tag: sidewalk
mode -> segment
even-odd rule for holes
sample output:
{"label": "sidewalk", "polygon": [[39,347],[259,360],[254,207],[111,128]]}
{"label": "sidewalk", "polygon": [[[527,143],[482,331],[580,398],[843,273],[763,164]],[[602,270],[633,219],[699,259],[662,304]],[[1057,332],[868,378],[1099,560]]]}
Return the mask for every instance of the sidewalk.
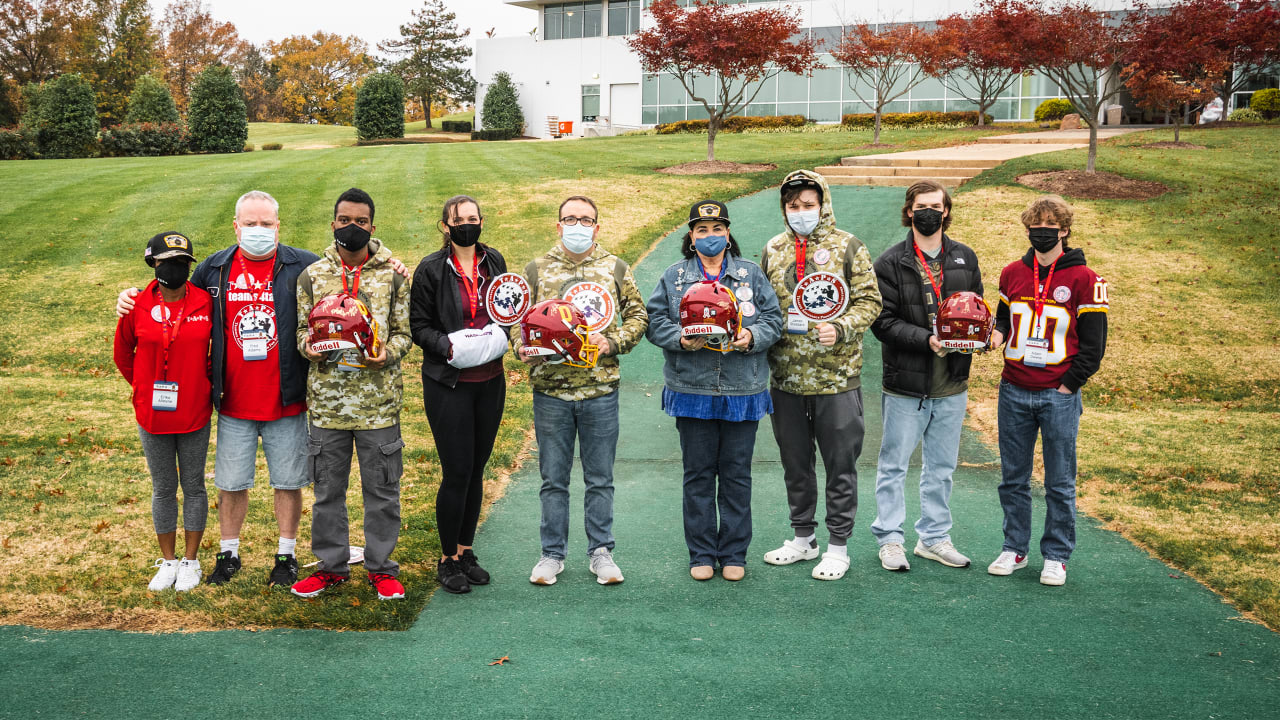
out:
{"label": "sidewalk", "polygon": [[[645,342],[623,360],[622,429],[616,476],[616,557],[628,580],[619,586],[599,587],[586,567],[579,473],[574,476],[569,561],[556,586],[532,586],[526,578],[538,556],[538,477],[535,457],[518,473],[480,531],[475,547],[495,581],[462,597],[437,592],[411,631],[396,633],[302,631],[234,632],[157,636],[100,631],[53,632],[21,627],[0,627],[0,716],[206,717],[689,718],[943,717],[948,718],[1271,718],[1280,702],[1280,635],[1239,619],[1218,597],[1083,517],[1067,586],[1053,589],[1038,585],[1038,552],[1027,569],[1005,579],[986,575],[985,566],[1000,549],[999,470],[992,452],[966,432],[954,490],[955,542],[976,564],[962,571],[914,558],[906,575],[881,570],[869,528],[874,516],[874,464],[879,445],[879,344],[868,334],[863,389],[867,431],[860,467],[860,506],[850,547],[853,565],[843,581],[824,583],[810,579],[811,564],[778,568],[763,564],[761,555],[790,536],[780,465],[767,421],[761,424],[754,464],[754,534],[744,582],[690,580],[681,524],[680,454],[673,421],[660,411],[661,352]],[[837,188],[832,189],[839,224],[864,239],[875,255],[900,238],[901,189]],[[730,203],[735,235],[752,256],[780,225],[776,188]],[[677,232],[635,269],[646,296],[665,267],[679,257]],[[908,524],[919,509],[908,491]],[[989,279],[996,275],[997,261],[984,259]],[[1036,497],[1036,521],[1043,519],[1043,499]],[[504,655],[511,664],[488,666]]]}

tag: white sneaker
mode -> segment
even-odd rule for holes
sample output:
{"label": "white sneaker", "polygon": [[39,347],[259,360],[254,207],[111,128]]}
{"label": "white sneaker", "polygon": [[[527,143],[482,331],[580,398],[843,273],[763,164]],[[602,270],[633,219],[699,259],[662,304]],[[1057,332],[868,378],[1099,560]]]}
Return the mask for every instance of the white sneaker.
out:
{"label": "white sneaker", "polygon": [[942,541],[926,547],[919,539],[912,553],[916,556],[934,560],[946,566],[956,568],[967,568],[971,563],[970,559],[959,552],[950,541]]}
{"label": "white sneaker", "polygon": [[158,592],[169,588],[174,585],[178,572],[179,560],[171,560],[157,559],[154,567],[158,569],[148,586],[148,590]]}
{"label": "white sneaker", "polygon": [[904,572],[910,569],[909,563],[905,555],[905,551],[903,545],[899,543],[888,543],[879,547],[879,556],[883,568],[892,571]]}
{"label": "white sneaker", "polygon": [[764,561],[769,564],[776,565],[788,565],[803,560],[813,560],[818,558],[819,550],[817,546],[807,546],[796,543],[793,539],[785,541],[781,547],[768,552],[764,556]]}
{"label": "white sneaker", "polygon": [[1003,576],[1011,575],[1016,570],[1026,567],[1027,560],[1025,555],[1020,555],[1012,551],[1002,551],[995,561],[990,564],[988,568],[988,573],[992,575]]}
{"label": "white sneaker", "polygon": [[1046,560],[1040,577],[1040,583],[1044,585],[1055,586],[1060,586],[1065,584],[1066,578],[1066,570],[1065,563],[1051,560]]}
{"label": "white sneaker", "polygon": [[184,558],[178,563],[177,575],[174,587],[175,591],[180,592],[189,591],[199,585],[202,578],[201,566],[198,559],[192,560],[188,560]]}
{"label": "white sneaker", "polygon": [[542,556],[534,567],[530,577],[530,582],[534,584],[543,585],[553,585],[556,581],[556,576],[562,572],[564,567],[564,561],[552,557]]}
{"label": "white sneaker", "polygon": [[614,561],[610,551],[606,548],[602,547],[597,549],[591,554],[590,565],[591,572],[596,575],[598,584],[609,585],[623,582],[624,578],[620,569]]}

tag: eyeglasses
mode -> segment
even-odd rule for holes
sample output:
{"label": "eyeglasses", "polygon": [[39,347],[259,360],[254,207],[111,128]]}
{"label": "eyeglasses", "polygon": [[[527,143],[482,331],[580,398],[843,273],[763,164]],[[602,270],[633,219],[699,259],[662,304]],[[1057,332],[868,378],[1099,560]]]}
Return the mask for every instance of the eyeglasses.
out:
{"label": "eyeglasses", "polygon": [[560,223],[567,226],[572,226],[580,224],[584,227],[590,228],[594,226],[597,222],[595,218],[587,217],[581,217],[568,216],[560,218]]}

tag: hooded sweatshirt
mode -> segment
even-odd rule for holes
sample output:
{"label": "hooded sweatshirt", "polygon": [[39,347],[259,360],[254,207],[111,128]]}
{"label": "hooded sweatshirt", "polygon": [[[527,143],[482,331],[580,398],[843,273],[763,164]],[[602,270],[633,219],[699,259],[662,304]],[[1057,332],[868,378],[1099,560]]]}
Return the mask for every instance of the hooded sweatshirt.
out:
{"label": "hooded sweatshirt", "polygon": [[[819,343],[816,324],[812,322],[806,334],[785,333],[769,352],[773,389],[800,395],[823,395],[840,393],[860,387],[863,334],[880,315],[882,302],[869,251],[854,235],[836,228],[828,184],[822,176],[806,170],[798,170],[788,175],[784,182],[802,176],[815,180],[823,189],[819,224],[808,239],[805,249],[804,275],[820,272],[831,272],[843,277],[849,294],[847,307],[841,315],[828,322],[838,330],[835,346],[825,347]],[[761,265],[776,293],[785,318],[791,306],[797,282],[796,236],[788,225],[786,230],[769,241],[762,255]]]}
{"label": "hooded sweatshirt", "polygon": [[[397,275],[390,265],[392,252],[376,238],[369,242],[369,258],[361,268],[357,296],[366,306],[377,324],[378,343],[386,348],[387,362],[380,370],[369,367],[353,371],[339,369],[338,364],[328,359],[310,364],[307,398],[310,422],[320,428],[344,430],[365,430],[386,428],[398,424],[403,391],[400,361],[412,346],[409,324],[410,284],[407,280],[396,281]],[[313,306],[321,298],[343,292],[343,264],[335,246],[330,244],[320,260],[309,266],[299,279],[297,293],[298,317],[297,342],[300,353],[308,344],[308,317]],[[351,273],[347,273],[348,288],[355,282]]]}

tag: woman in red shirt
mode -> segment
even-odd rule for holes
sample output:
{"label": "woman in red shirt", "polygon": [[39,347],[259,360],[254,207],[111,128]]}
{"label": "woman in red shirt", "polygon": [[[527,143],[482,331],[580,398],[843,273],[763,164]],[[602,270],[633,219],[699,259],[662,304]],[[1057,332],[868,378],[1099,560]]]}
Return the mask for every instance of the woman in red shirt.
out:
{"label": "woman in red shirt", "polygon": [[[173,587],[186,592],[200,583],[201,571],[197,555],[207,519],[208,505],[204,475],[210,435],[211,385],[208,375],[212,304],[210,294],[187,282],[194,257],[190,240],[178,232],[162,232],[149,240],[143,257],[157,277],[138,296],[135,311],[119,319],[114,340],[114,362],[132,388],[132,400],[143,450],[153,482],[152,516],[163,558],[156,562],[157,572],[148,586],[153,592]],[[177,487],[182,484],[185,549],[183,560],[176,559]]]}

